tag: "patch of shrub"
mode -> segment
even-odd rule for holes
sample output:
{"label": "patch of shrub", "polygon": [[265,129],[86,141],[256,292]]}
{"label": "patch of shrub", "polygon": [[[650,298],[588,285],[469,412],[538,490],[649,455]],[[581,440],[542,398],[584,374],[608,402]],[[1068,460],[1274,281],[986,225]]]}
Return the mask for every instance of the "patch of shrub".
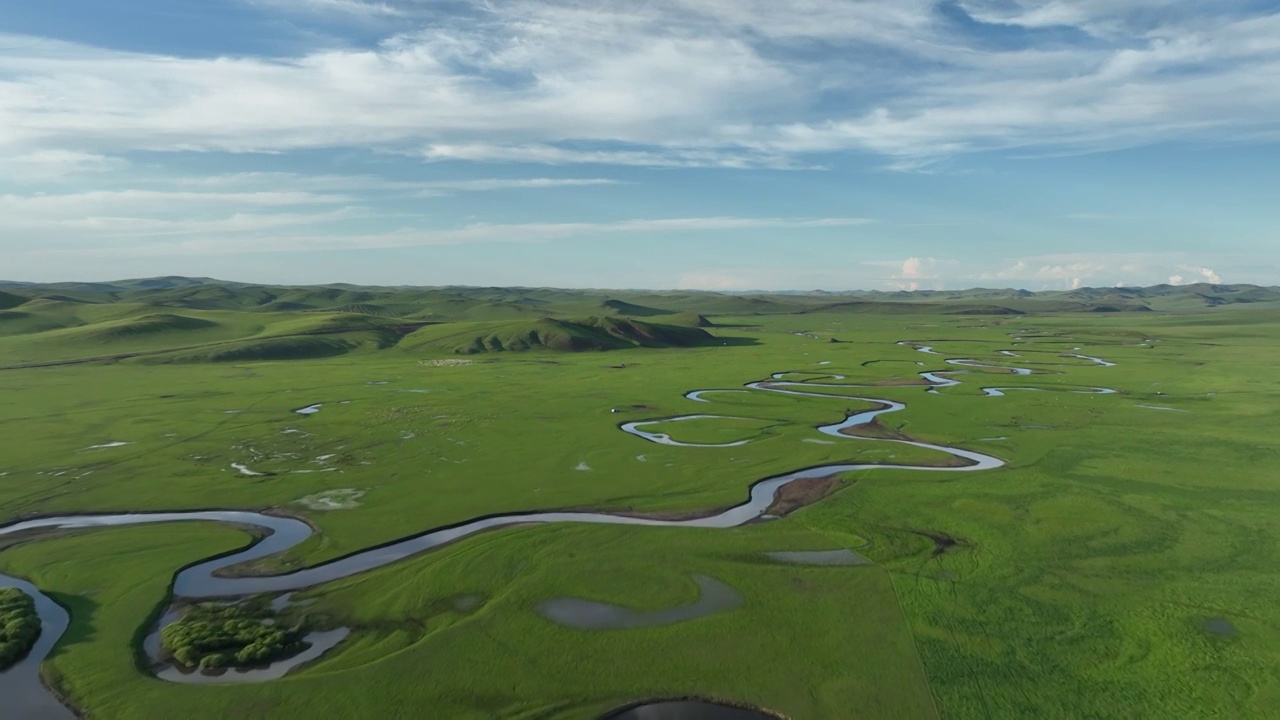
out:
{"label": "patch of shrub", "polygon": [[186,608],[178,620],[163,629],[161,646],[176,663],[188,669],[216,669],[236,666],[259,665],[296,654],[305,648],[302,639],[305,633],[301,627],[287,628],[276,625],[273,614],[242,605],[198,604]]}
{"label": "patch of shrub", "polygon": [[33,598],[16,588],[0,588],[0,671],[8,669],[26,656],[36,642],[41,632],[41,624]]}

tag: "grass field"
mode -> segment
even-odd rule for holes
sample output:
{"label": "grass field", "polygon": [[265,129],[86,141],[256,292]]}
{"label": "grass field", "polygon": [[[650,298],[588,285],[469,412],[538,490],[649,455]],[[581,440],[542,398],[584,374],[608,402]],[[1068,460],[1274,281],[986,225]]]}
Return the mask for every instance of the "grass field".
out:
{"label": "grass field", "polygon": [[[470,355],[468,364],[432,364],[457,356],[441,325],[397,335],[402,318],[342,310],[130,306],[123,302],[85,304],[73,313],[47,299],[9,305],[24,330],[0,336],[0,365],[19,365],[140,353],[111,360],[0,371],[0,519],[77,512],[213,508],[278,509],[308,518],[321,532],[271,564],[280,570],[308,565],[437,526],[496,512],[564,508],[685,513],[741,503],[752,481],[799,468],[837,462],[932,463],[946,455],[896,444],[832,439],[815,431],[878,398],[908,403],[907,410],[882,417],[883,432],[998,455],[1008,466],[971,475],[886,469],[852,473],[833,494],[780,520],[725,530],[583,526],[523,527],[485,534],[388,567],[312,589],[316,611],[356,632],[317,663],[272,683],[202,687],[159,682],[138,667],[137,646],[179,567],[250,542],[246,533],[219,526],[145,527],[71,533],[0,547],[0,571],[29,579],[71,610],[73,625],[45,665],[46,674],[92,718],[279,716],[338,718],[422,713],[437,717],[587,718],[642,697],[700,695],[759,705],[795,718],[1268,718],[1280,704],[1280,573],[1280,494],[1272,471],[1280,457],[1280,381],[1272,370],[1280,342],[1280,314],[1263,304],[1195,307],[1163,295],[1158,312],[955,315],[944,305],[880,312],[864,307],[761,315],[714,313],[716,301],[652,297],[609,306],[658,323],[681,310],[707,314],[722,345],[574,353],[543,349]],[[534,609],[543,600],[571,596],[653,610],[694,601],[696,574],[716,578],[744,596],[742,607],[675,626],[582,632],[547,622]],[[736,389],[781,371],[793,380],[840,374],[851,387],[820,399],[759,392],[706,394],[704,404],[682,397],[694,389]],[[876,563],[866,567],[808,567],[769,561],[766,551],[852,548]],[[736,417],[644,426],[686,443],[747,443],[732,447],[671,447],[620,432],[620,423],[699,414]],[[330,356],[233,353],[266,342],[353,343]],[[918,372],[967,370],[960,386],[925,392]],[[330,491],[350,500],[343,509],[317,510],[301,501]],[[347,290],[331,300],[424,312]],[[547,294],[582,318],[600,304]],[[471,297],[452,306],[456,316],[488,313]],[[945,358],[975,358],[993,368],[948,367]],[[985,397],[984,386],[1044,389]],[[938,356],[895,343],[903,339],[932,345]],[[1065,353],[1102,357],[1118,364],[1107,368]],[[1112,387],[1115,395],[1067,392]]]}

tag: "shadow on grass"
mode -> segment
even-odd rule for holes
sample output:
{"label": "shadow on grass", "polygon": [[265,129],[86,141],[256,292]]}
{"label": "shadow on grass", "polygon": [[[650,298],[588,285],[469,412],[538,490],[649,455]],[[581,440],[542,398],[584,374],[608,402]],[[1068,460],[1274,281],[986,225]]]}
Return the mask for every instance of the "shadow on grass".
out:
{"label": "shadow on grass", "polygon": [[57,592],[47,592],[48,596],[69,613],[70,617],[69,626],[50,653],[48,658],[54,658],[60,655],[68,648],[75,645],[92,641],[96,636],[95,617],[100,606],[93,600],[83,596]]}
{"label": "shadow on grass", "polygon": [[728,337],[720,336],[711,341],[704,343],[704,346],[712,347],[721,346],[757,346],[762,344],[759,339],[746,337]]}

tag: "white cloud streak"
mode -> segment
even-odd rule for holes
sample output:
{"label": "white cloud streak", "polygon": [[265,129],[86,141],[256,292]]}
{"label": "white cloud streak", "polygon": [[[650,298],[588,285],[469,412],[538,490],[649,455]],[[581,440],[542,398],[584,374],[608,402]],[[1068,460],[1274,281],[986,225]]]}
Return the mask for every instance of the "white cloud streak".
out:
{"label": "white cloud streak", "polygon": [[271,9],[297,13],[331,15],[337,15],[360,18],[385,17],[403,17],[408,13],[404,10],[386,2],[368,2],[364,0],[246,0],[251,5]]}
{"label": "white cloud streak", "polygon": [[0,219],[40,218],[61,219],[72,215],[111,214],[141,210],[148,212],[160,212],[168,209],[185,213],[208,209],[237,209],[247,207],[277,207],[339,203],[349,201],[348,197],[341,195],[290,191],[233,192],[199,192],[144,190],[124,190],[120,191],[94,191],[64,194],[0,195]]}
{"label": "white cloud streak", "polygon": [[[959,5],[975,19],[1021,33],[1052,27],[1079,32],[1037,43],[1026,37],[1002,46],[965,30],[929,0],[802,0],[799,4],[743,0],[659,0],[644,4],[563,0],[479,0],[457,17],[422,3],[338,0],[270,0],[295,9],[403,16],[402,29],[372,49],[319,49],[290,58],[195,58],[121,52],[34,38],[8,38],[0,46],[0,152],[7,156],[56,151],[108,156],[137,150],[276,151],[315,147],[420,146],[426,159],[670,166],[805,167],[808,154],[855,151],[884,154],[892,168],[918,170],[937,158],[977,150],[1040,147],[1076,152],[1171,140],[1225,141],[1280,137],[1280,13],[1266,14],[1239,0],[1204,5],[1182,0],[967,0]],[[811,53],[816,43],[838,52]]]}
{"label": "white cloud streak", "polygon": [[113,243],[103,247],[81,241],[72,249],[56,247],[29,251],[33,255],[83,254],[87,253],[110,256],[183,256],[213,254],[243,254],[345,250],[362,250],[500,242],[542,242],[578,237],[605,237],[622,234],[660,234],[769,229],[799,230],[804,229],[850,227],[870,222],[862,218],[759,218],[723,216],[623,220],[615,222],[472,224],[452,229],[426,229],[408,228],[396,231],[368,234],[347,234],[315,233],[280,235],[256,235],[249,237],[208,233],[207,237],[123,246]]}

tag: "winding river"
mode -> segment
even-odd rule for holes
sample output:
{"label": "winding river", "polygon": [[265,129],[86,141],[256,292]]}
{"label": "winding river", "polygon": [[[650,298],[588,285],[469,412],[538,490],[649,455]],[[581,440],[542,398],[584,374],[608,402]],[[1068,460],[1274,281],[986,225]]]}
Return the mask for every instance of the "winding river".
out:
{"label": "winding river", "polygon": [[[228,510],[80,515],[27,519],[0,527],[0,537],[37,534],[43,531],[77,530],[176,522],[216,522],[257,529],[265,536],[246,549],[189,566],[175,574],[173,588],[174,601],[207,598],[233,598],[262,593],[284,593],[303,589],[379,568],[484,531],[533,523],[584,523],[662,527],[733,528],[761,518],[773,502],[777,491],[791,482],[862,470],[886,469],[937,472],[973,472],[997,469],[1005,464],[1000,458],[976,451],[904,439],[856,437],[844,431],[873,422],[879,416],[904,410],[906,404],[892,400],[826,393],[822,389],[888,387],[839,383],[844,376],[802,372],[781,372],[764,381],[748,383],[743,389],[691,391],[685,398],[706,404],[711,393],[767,392],[787,395],[864,401],[874,408],[846,416],[842,421],[817,428],[822,434],[840,439],[903,444],[944,453],[962,462],[954,465],[904,465],[881,463],[840,463],[807,468],[759,480],[750,486],[747,501],[710,515],[691,519],[658,519],[600,512],[539,511],[496,514],[434,529],[293,572],[274,576],[222,577],[219,571],[286,551],[310,537],[313,530],[301,520],[249,511]],[[28,582],[0,574],[0,587],[17,586],[35,598],[44,630],[35,648],[26,659],[0,675],[0,695],[8,710],[27,720],[70,720],[76,716],[41,685],[38,668],[70,624],[66,611]],[[700,446],[692,443],[678,443],[665,434],[645,432],[644,426],[696,418],[723,417],[716,415],[695,415],[620,424],[619,429],[645,441],[667,445]],[[918,373],[925,382],[892,386],[900,388],[923,388],[931,392],[961,384],[955,377],[973,370],[941,370]],[[954,367],[999,370],[1019,375],[1030,375],[1033,370],[986,364],[973,359],[957,358],[943,361]],[[299,661],[272,672],[222,675],[218,681],[264,681],[280,676]],[[316,637],[321,650],[308,652],[308,661],[339,642],[346,633]],[[179,674],[166,670],[157,675],[163,679],[181,681]],[[1010,388],[982,388],[987,396],[998,396]],[[147,642],[144,651],[157,662],[155,643]],[[821,382],[786,380],[788,376],[808,376]],[[1109,393],[1102,387],[1072,392]],[[904,341],[924,353],[933,348]],[[171,604],[162,615],[170,621],[174,615]],[[1094,357],[1086,359],[1112,365]]]}

